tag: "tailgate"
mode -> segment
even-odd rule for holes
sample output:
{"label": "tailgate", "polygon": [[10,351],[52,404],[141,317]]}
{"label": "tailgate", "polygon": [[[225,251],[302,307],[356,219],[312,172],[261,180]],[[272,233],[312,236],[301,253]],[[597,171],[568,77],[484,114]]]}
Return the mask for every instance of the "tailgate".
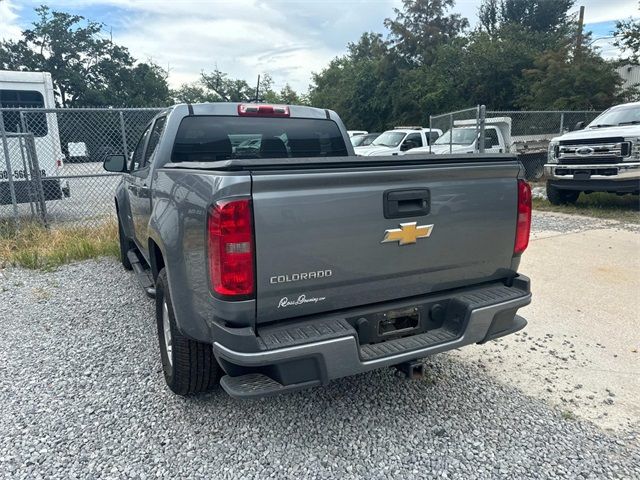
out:
{"label": "tailgate", "polygon": [[257,322],[265,322],[301,316],[428,293],[506,277],[510,274],[516,224],[518,163],[514,161],[469,164],[433,165],[338,169],[252,172],[252,182],[256,251]]}

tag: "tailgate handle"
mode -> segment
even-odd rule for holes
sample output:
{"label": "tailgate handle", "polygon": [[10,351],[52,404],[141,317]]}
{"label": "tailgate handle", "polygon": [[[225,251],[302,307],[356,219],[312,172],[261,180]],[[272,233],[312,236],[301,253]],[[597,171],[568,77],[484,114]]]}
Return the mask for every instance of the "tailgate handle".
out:
{"label": "tailgate handle", "polygon": [[384,211],[384,217],[388,219],[393,218],[424,216],[430,214],[430,193],[428,189],[409,189],[405,190],[398,190],[386,191],[384,194],[384,201],[383,205]]}

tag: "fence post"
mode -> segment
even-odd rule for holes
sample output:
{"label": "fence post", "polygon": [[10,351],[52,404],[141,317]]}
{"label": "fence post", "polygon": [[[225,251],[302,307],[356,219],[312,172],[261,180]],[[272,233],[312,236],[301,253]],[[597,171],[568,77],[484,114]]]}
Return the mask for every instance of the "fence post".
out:
{"label": "fence post", "polygon": [[[430,113],[429,118],[429,133],[430,137],[428,138],[431,138],[432,122],[432,116]],[[429,154],[431,154],[432,153],[431,148],[432,141],[430,139],[429,144]]]}
{"label": "fence post", "polygon": [[3,112],[0,109],[0,136],[2,139],[3,152],[5,157],[7,177],[13,209],[14,215],[14,221],[16,225],[19,225],[19,215],[15,187],[13,180],[13,172],[12,172],[10,155],[8,142],[4,124]]}
{"label": "fence post", "polygon": [[454,126],[453,113],[452,113],[449,115],[450,119],[450,127],[449,131],[450,135],[449,146],[449,152],[451,155],[452,151],[452,144],[453,130]]}
{"label": "fence post", "polygon": [[486,105],[480,105],[479,110],[480,137],[479,140],[479,153],[485,153],[485,131],[486,109]]}
{"label": "fence post", "polygon": [[[25,151],[28,158],[29,152],[26,137],[19,137],[19,144],[22,161],[25,172],[29,172],[28,182],[27,184],[29,192],[29,202],[32,218],[36,217],[36,213],[34,210],[34,199],[35,195],[33,192],[33,171],[31,167],[31,163],[25,156]],[[24,115],[24,111],[19,111],[20,119],[20,133],[27,133],[26,122]],[[24,141],[24,150],[23,147],[23,139]]]}
{"label": "fence post", "polygon": [[123,151],[125,158],[125,163],[128,163],[129,158],[128,151],[127,143],[126,130],[123,112],[121,109],[119,112],[121,132],[121,138],[123,146]]}
{"label": "fence post", "polygon": [[480,132],[480,105],[476,105],[476,119],[475,136],[478,147],[478,152],[479,152]]}
{"label": "fence post", "polygon": [[563,112],[561,113],[560,122],[560,129],[559,133],[562,134],[564,130],[564,120],[565,112]]}
{"label": "fence post", "polygon": [[40,169],[35,142],[35,137],[33,132],[26,132],[25,143],[27,147],[27,156],[31,173],[31,179],[35,181],[37,188],[36,196],[37,196],[36,210],[40,213],[42,224],[45,228],[49,227],[47,220],[47,211],[44,191],[42,177],[40,171]]}

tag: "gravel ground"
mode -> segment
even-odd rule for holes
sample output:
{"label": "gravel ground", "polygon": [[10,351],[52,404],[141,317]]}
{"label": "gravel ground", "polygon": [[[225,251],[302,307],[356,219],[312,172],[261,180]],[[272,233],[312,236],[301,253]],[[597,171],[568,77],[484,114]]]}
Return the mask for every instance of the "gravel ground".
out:
{"label": "gravel ground", "polygon": [[606,228],[611,229],[616,229],[640,233],[640,224],[629,223],[622,221],[611,219],[603,219],[586,216],[566,214],[562,213],[538,211],[534,210],[532,216],[531,235],[532,239],[557,234],[577,233],[582,231]]}
{"label": "gravel ground", "polygon": [[[0,271],[0,307],[4,331],[0,341],[0,478],[120,478],[124,477],[303,478],[464,478],[640,478],[640,443],[636,433],[610,434],[488,376],[480,365],[444,353],[427,360],[428,376],[422,381],[407,382],[388,369],[333,382],[330,386],[264,400],[238,401],[221,392],[185,399],[173,396],[163,384],[151,301],[144,296],[132,274],[124,272],[115,261],[106,259],[69,265],[48,273],[12,269]],[[549,219],[536,218],[537,227],[552,230]]]}

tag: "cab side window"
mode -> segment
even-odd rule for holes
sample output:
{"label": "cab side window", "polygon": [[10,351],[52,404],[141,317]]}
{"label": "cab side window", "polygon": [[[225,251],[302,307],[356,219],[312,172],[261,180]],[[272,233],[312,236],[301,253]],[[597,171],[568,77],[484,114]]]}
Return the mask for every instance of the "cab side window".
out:
{"label": "cab side window", "polygon": [[485,148],[491,148],[499,145],[499,140],[498,135],[496,130],[492,129],[487,129],[485,132],[486,141],[486,145]]}
{"label": "cab side window", "polygon": [[403,143],[411,142],[417,147],[422,147],[423,145],[422,138],[420,134],[418,133],[412,133],[408,135],[407,136]]}
{"label": "cab side window", "polygon": [[139,141],[133,153],[131,161],[130,171],[134,171],[139,170],[143,166],[144,154],[144,148],[147,140],[150,134],[151,128],[150,124],[145,130],[141,136]]}
{"label": "cab side window", "polygon": [[144,160],[144,167],[148,164],[154,153],[159,143],[163,133],[166,122],[166,117],[159,117],[156,121],[150,134],[149,139],[148,145],[145,153]]}

